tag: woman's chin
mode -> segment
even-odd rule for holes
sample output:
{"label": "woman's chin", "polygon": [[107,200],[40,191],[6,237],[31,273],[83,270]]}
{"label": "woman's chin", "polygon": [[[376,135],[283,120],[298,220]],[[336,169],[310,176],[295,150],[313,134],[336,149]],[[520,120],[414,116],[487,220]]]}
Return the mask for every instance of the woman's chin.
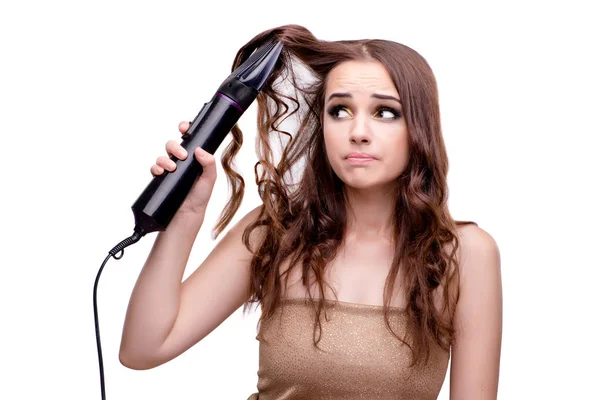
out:
{"label": "woman's chin", "polygon": [[343,181],[346,187],[351,190],[358,190],[362,191],[371,190],[378,190],[387,185],[380,182],[371,180],[353,180],[349,180]]}

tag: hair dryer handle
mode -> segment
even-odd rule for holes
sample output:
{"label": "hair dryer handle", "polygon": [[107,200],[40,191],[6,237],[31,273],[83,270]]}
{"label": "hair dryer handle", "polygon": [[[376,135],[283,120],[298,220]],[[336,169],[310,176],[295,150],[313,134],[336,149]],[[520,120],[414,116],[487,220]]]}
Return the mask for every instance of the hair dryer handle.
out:
{"label": "hair dryer handle", "polygon": [[202,174],[202,167],[194,156],[194,149],[199,146],[213,155],[221,143],[237,122],[243,112],[236,104],[226,97],[215,95],[212,100],[204,105],[182,138],[181,146],[186,149],[189,156],[184,160],[180,160],[173,156],[169,157],[176,163],[176,168],[173,172],[165,171],[162,175],[154,177],[132,206],[135,220],[135,231],[144,234],[155,231],[164,231],[183,202],[197,178]]}

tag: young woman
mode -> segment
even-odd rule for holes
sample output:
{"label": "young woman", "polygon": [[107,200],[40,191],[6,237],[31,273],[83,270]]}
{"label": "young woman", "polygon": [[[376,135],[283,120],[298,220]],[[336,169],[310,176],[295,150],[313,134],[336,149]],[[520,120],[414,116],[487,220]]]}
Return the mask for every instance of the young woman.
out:
{"label": "young woman", "polygon": [[[233,68],[241,64],[258,45],[275,36],[285,45],[278,68],[258,98],[258,158],[256,177],[263,204],[244,216],[227,233],[196,271],[181,282],[195,237],[201,228],[216,177],[215,157],[199,148],[192,154],[205,169],[166,231],[159,233],[133,291],[126,316],[119,358],[124,366],[137,369],[150,369],[173,359],[205,337],[242,305],[247,309],[253,303],[261,306],[258,390],[250,399],[436,399],[444,380],[451,354],[450,399],[495,399],[498,386],[502,323],[502,296],[499,251],[493,238],[475,224],[452,220],[447,205],[448,160],[441,131],[436,79],[424,58],[408,47],[386,40],[321,41],[300,25],[286,25],[259,34],[238,52]],[[217,235],[225,228],[240,205],[244,181],[230,166],[242,142],[242,133],[236,126],[222,162],[234,192],[216,228]],[[155,176],[174,169],[176,163],[162,155],[150,170]],[[288,140],[278,161],[273,153],[270,139],[275,133]],[[190,155],[173,139],[166,144],[167,153],[183,160]],[[290,114],[300,117],[296,131],[286,132],[281,124]],[[185,133],[189,124],[180,123],[179,130]],[[299,179],[292,168],[301,164]]]}

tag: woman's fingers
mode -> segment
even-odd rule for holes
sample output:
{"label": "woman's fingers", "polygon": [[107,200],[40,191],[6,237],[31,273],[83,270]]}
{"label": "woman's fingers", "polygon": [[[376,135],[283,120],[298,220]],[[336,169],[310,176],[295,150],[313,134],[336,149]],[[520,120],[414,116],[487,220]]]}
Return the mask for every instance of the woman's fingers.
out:
{"label": "woman's fingers", "polygon": [[181,160],[183,160],[187,158],[187,152],[180,144],[180,143],[174,140],[169,140],[166,144],[165,148],[168,155],[170,156],[172,155]]}
{"label": "woman's fingers", "polygon": [[[165,170],[172,172],[176,169],[176,163],[168,157],[175,156],[178,160],[183,160],[187,158],[187,151],[182,147],[178,141],[170,140],[164,145],[168,156],[159,156],[156,161],[156,162],[151,168],[151,174],[155,176],[163,174]],[[182,135],[189,130],[190,122],[186,121],[181,121],[178,128]]]}
{"label": "woman's fingers", "polygon": [[191,123],[187,121],[183,121],[179,123],[179,130],[183,135],[189,128],[190,124]]}

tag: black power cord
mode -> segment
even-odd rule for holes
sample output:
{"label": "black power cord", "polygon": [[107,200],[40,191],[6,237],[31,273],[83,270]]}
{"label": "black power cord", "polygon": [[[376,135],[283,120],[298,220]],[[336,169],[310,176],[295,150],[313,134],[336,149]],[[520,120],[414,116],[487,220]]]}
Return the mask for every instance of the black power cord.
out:
{"label": "black power cord", "polygon": [[[136,226],[133,234],[122,241],[109,251],[109,255],[106,257],[99,270],[95,280],[93,292],[93,302],[95,325],[96,339],[98,355],[101,387],[101,396],[102,400],[106,400],[105,389],[103,362],[101,347],[100,333],[98,320],[97,301],[97,289],[100,276],[106,263],[111,256],[118,260],[121,259],[124,253],[124,249],[130,245],[139,241],[145,234],[142,229]],[[119,256],[116,255],[120,252]]]}

